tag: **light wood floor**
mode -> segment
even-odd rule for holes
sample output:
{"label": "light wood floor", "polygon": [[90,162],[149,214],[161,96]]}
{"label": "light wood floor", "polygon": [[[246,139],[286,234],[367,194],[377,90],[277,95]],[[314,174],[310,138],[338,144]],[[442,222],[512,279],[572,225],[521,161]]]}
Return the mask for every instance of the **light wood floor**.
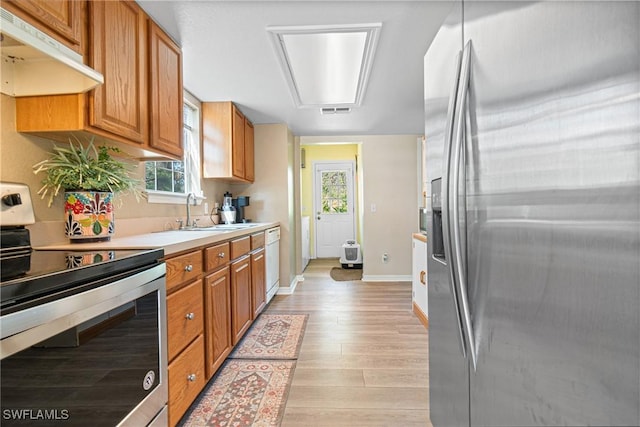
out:
{"label": "light wood floor", "polygon": [[337,260],[313,260],[304,272],[305,281],[299,284],[293,295],[274,297],[266,312],[297,312],[310,314],[288,399],[282,426],[431,426],[429,419],[428,396],[428,332],[411,311],[411,284],[407,282],[334,282],[329,275],[330,268],[339,265]]}

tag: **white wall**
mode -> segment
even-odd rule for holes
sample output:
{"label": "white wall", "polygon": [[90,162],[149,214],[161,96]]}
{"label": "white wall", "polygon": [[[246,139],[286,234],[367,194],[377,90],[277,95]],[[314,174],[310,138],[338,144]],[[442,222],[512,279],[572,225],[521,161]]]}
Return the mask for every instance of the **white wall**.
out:
{"label": "white wall", "polygon": [[[363,280],[411,280],[412,261],[411,234],[418,230],[418,201],[416,197],[419,179],[416,164],[419,155],[416,141],[419,135],[381,135],[377,136],[332,136],[328,137],[308,136],[299,137],[301,144],[324,142],[346,142],[361,143],[362,172],[362,232]],[[384,263],[381,256],[388,253],[388,261]],[[375,212],[371,211],[375,204]]]}

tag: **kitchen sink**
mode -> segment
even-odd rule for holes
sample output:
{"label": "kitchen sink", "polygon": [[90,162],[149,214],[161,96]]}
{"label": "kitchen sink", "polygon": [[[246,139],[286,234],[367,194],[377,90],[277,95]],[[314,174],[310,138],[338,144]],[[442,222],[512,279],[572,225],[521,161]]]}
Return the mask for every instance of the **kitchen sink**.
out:
{"label": "kitchen sink", "polygon": [[225,229],[236,230],[249,228],[257,226],[256,224],[248,223],[238,223],[236,224],[221,224],[214,226],[212,226],[212,228]]}
{"label": "kitchen sink", "polygon": [[157,232],[171,232],[194,231],[202,231],[218,233],[224,233],[232,231],[246,229],[258,226],[258,224],[250,223],[240,223],[236,224],[224,224],[186,228],[170,230],[156,231]]}
{"label": "kitchen sink", "polygon": [[214,231],[225,232],[229,231],[245,229],[257,226],[254,224],[242,224],[222,224],[209,226],[189,228],[184,228],[179,231]]}

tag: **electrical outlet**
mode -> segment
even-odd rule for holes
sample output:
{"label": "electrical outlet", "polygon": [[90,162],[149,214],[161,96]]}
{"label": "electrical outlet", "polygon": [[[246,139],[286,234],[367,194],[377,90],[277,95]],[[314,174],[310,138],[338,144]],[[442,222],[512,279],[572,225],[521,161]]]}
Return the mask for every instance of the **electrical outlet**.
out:
{"label": "electrical outlet", "polygon": [[204,213],[207,214],[209,213],[209,207],[208,202],[205,202],[203,203],[204,207]]}
{"label": "electrical outlet", "polygon": [[388,263],[388,259],[389,257],[387,253],[384,253],[382,256],[382,262],[384,263]]}

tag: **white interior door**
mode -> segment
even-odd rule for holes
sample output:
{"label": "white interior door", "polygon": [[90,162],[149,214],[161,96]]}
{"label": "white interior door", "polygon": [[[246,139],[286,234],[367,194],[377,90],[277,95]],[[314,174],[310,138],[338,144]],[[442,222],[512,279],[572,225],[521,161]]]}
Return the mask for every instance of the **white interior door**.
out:
{"label": "white interior door", "polygon": [[349,239],[355,240],[354,178],[355,165],[353,161],[345,161],[343,162],[314,162],[314,175],[315,249],[316,258],[324,258],[339,257],[342,245]]}

